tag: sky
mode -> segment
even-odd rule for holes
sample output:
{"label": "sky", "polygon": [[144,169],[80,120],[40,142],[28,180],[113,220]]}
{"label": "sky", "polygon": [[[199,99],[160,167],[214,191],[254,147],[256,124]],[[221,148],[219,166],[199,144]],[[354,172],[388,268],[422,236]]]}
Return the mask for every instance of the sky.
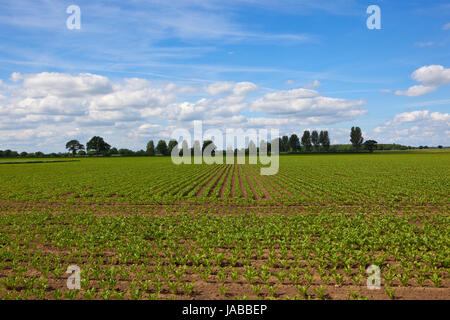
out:
{"label": "sky", "polygon": [[[176,129],[191,129],[194,120],[202,120],[204,129],[278,129],[281,135],[302,134],[304,130],[328,130],[332,143],[348,143],[351,126],[360,126],[365,139],[416,146],[450,145],[450,2],[438,0],[382,1],[332,0],[189,0],[140,0],[118,1],[114,0],[64,1],[42,0],[0,0],[0,148],[31,152],[64,152],[67,140],[76,139],[85,144],[94,135],[102,136],[109,144],[117,148],[144,149],[149,140],[169,139]],[[373,13],[366,11],[371,4],[379,7],[380,29],[367,27]],[[72,4],[80,8],[79,29],[73,16],[76,11],[67,10]]]}

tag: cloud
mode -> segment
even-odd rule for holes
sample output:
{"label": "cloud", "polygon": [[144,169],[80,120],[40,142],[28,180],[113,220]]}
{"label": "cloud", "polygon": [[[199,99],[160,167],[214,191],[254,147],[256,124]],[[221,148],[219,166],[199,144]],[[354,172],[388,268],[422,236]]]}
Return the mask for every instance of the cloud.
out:
{"label": "cloud", "polygon": [[[314,80],[314,81],[303,86],[304,89],[313,89],[317,88],[321,86],[321,84],[318,80]],[[295,81],[293,80],[287,80],[285,83],[286,86],[293,86],[295,83]]]}
{"label": "cloud", "polygon": [[266,94],[265,96],[252,102],[249,109],[254,112],[262,112],[273,115],[287,115],[298,118],[307,119],[311,123],[318,123],[322,121],[327,123],[338,122],[352,119],[358,116],[364,115],[367,111],[361,107],[366,104],[364,100],[351,100],[327,97],[320,95],[318,91],[302,88],[285,91],[280,91]]}
{"label": "cloud", "polygon": [[450,30],[450,23],[448,23],[446,24],[441,28],[444,30]]}
{"label": "cloud", "polygon": [[414,96],[421,96],[436,90],[438,88],[434,86],[414,85],[416,86],[409,87],[407,91],[402,91],[398,90],[394,93],[397,95],[401,95],[413,97]]}
{"label": "cloud", "polygon": [[432,65],[428,66],[424,66],[414,71],[411,76],[413,80],[414,80],[423,84],[412,86],[408,90],[404,91],[399,90],[395,92],[396,95],[417,96],[421,96],[436,90],[439,86],[444,85],[450,83],[450,68],[445,68],[440,65]]}
{"label": "cloud", "polygon": [[106,94],[112,92],[112,86],[108,78],[98,75],[88,73],[84,73],[74,76],[64,73],[55,73],[43,72],[43,73],[27,75],[23,77],[23,89],[27,91],[26,95],[30,97],[48,96],[67,97],[77,97],[81,96]]}
{"label": "cloud", "polygon": [[206,87],[204,90],[213,96],[220,96],[222,97],[206,98],[202,98],[194,102],[186,102],[176,103],[168,106],[171,116],[180,121],[205,120],[218,118],[232,117],[236,115],[244,109],[247,105],[244,101],[247,97],[248,94],[258,89],[256,84],[249,82],[216,82]]}
{"label": "cloud", "polygon": [[223,94],[226,93],[231,92],[234,86],[234,83],[232,82],[219,82],[212,84],[205,88],[205,91],[214,96],[215,95]]}
{"label": "cloud", "polygon": [[416,145],[420,144],[427,145],[433,145],[442,144],[450,139],[450,132],[448,129],[450,126],[450,113],[432,112],[429,110],[415,110],[417,111],[406,112],[395,115],[391,121],[387,121],[382,125],[375,128],[372,133],[377,140],[389,143],[399,143]]}
{"label": "cloud", "polygon": [[148,109],[159,110],[166,105],[176,100],[176,95],[171,91],[178,91],[177,86],[170,86],[163,89],[153,87],[151,83],[144,79],[134,79],[125,79],[124,84],[120,84],[114,85],[112,92],[103,95],[92,100],[91,107],[97,110],[111,110],[129,108],[144,111]]}
{"label": "cloud", "polygon": [[395,124],[401,124],[405,123],[418,121],[420,120],[427,119],[429,116],[429,111],[427,110],[422,110],[424,111],[419,111],[407,112],[395,115],[393,121],[390,123]]}
{"label": "cloud", "polygon": [[98,75],[85,73],[76,75],[72,75],[64,73],[50,73],[44,72],[39,74],[32,74],[24,75],[21,85],[14,90],[4,104],[0,105],[0,114],[5,115],[10,119],[4,119],[16,124],[17,128],[35,122],[48,123],[62,121],[62,116],[71,116],[70,121],[77,125],[90,126],[112,125],[117,122],[135,121],[143,118],[162,115],[166,106],[177,100],[176,92],[180,92],[180,87],[167,85],[165,89],[153,86],[148,80],[133,78],[124,80],[120,83],[113,83],[106,77]]}
{"label": "cloud", "polygon": [[22,76],[21,74],[17,72],[13,72],[10,77],[11,81],[16,82],[20,81],[21,79],[22,81]]}
{"label": "cloud", "polygon": [[159,133],[163,128],[161,125],[155,124],[150,124],[146,123],[141,125],[136,129],[132,129],[128,134],[129,137],[140,138],[147,138]]}
{"label": "cloud", "polygon": [[304,87],[304,88],[309,89],[313,89],[318,88],[321,84],[318,80],[314,80],[314,82],[310,83],[305,86]]}
{"label": "cloud", "polygon": [[[114,72],[129,75],[149,74],[163,79],[182,80],[196,80],[200,82],[206,78],[213,78],[215,73],[242,72],[279,72],[278,68],[252,66],[224,65],[212,63],[206,59],[199,59],[206,64],[186,63],[186,59],[193,63],[195,58],[216,57],[218,52],[235,50],[233,44],[289,46],[320,41],[313,35],[306,34],[293,30],[284,32],[268,31],[264,25],[241,18],[238,12],[253,7],[261,7],[258,2],[237,1],[232,4],[222,1],[162,1],[158,0],[122,2],[118,1],[83,1],[79,4],[82,11],[82,28],[76,32],[67,30],[65,22],[68,17],[65,10],[68,4],[45,1],[38,2],[31,0],[2,0],[0,6],[0,25],[13,30],[2,47],[3,61],[8,66],[6,70],[10,71],[18,65],[28,72],[38,72],[50,70],[72,72],[88,71],[93,73]],[[14,39],[18,37],[28,45],[25,50]],[[58,41],[45,42],[50,37],[56,37]],[[41,50],[44,42],[46,50]]]}
{"label": "cloud", "polygon": [[233,89],[233,95],[242,96],[246,95],[251,92],[256,91],[258,88],[258,86],[253,83],[249,82],[240,82],[236,84],[236,85]]}
{"label": "cloud", "polygon": [[292,80],[287,80],[285,83],[285,85],[290,86],[294,84],[295,82]]}
{"label": "cloud", "polygon": [[61,148],[68,138],[88,139],[93,135],[104,134],[109,143],[118,147],[141,148],[146,139],[169,137],[171,128],[190,126],[194,120],[203,120],[206,127],[222,128],[256,128],[265,127],[297,130],[299,125],[313,125],[337,123],[353,119],[366,113],[363,100],[356,101],[326,97],[314,90],[302,88],[284,91],[275,91],[253,99],[250,94],[258,90],[258,86],[251,82],[217,82],[204,87],[202,92],[200,87],[184,86],[170,82],[156,85],[148,80],[140,78],[127,78],[113,81],[107,77],[88,73],[74,74],[51,72],[20,75],[17,85],[12,86],[0,100],[0,141],[2,145],[24,146],[29,151],[35,151],[36,146],[42,146],[45,151],[54,151]]}
{"label": "cloud", "polygon": [[[228,41],[266,41],[279,42],[283,40],[301,42],[310,41],[310,36],[303,34],[276,34],[266,33],[258,30],[250,31],[248,27],[235,20],[235,11],[239,5],[260,7],[258,2],[238,1],[227,3],[220,1],[177,1],[169,2],[155,0],[157,1],[134,1],[126,4],[115,1],[102,1],[80,4],[82,13],[88,12],[91,19],[89,23],[82,24],[82,30],[89,28],[89,31],[106,35],[112,35],[118,37],[129,38],[128,30],[131,24],[136,32],[143,32],[153,39],[167,39],[176,37],[185,40],[196,39],[194,40],[224,39]],[[0,17],[0,23],[17,27],[39,28],[42,32],[58,30],[64,31],[61,22],[67,19],[65,12],[68,4],[60,3],[43,2],[38,4],[31,0],[22,0],[19,4],[12,0],[5,0]],[[137,22],[146,21],[142,24],[137,24]]]}
{"label": "cloud", "polygon": [[426,85],[432,85],[437,86],[446,84],[450,82],[450,68],[445,68],[440,65],[431,65],[429,66],[424,66],[413,72],[412,77],[413,79]]}
{"label": "cloud", "polygon": [[172,82],[168,84],[167,84],[165,88],[163,89],[167,92],[170,92],[178,94],[193,94],[198,92],[199,90],[199,88],[194,86],[179,86]]}
{"label": "cloud", "polygon": [[216,82],[206,87],[205,89],[209,94],[214,96],[222,94],[228,94],[232,93],[235,95],[245,95],[251,91],[255,91],[259,88],[254,83],[248,82],[237,82],[239,83],[231,82]]}

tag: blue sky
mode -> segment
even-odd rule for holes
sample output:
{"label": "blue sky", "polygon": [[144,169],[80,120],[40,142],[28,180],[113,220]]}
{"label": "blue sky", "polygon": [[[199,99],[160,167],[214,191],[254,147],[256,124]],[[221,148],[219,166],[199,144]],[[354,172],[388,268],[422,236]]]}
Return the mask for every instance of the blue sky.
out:
{"label": "blue sky", "polygon": [[[360,125],[366,139],[412,145],[449,145],[450,137],[450,3],[446,1],[397,1],[307,0],[151,1],[41,1],[1,0],[0,8],[0,148],[30,151],[64,151],[65,142],[73,137],[85,143],[92,135],[102,135],[113,146],[142,149],[149,139],[168,139],[175,128],[191,128],[193,120],[203,120],[207,128],[278,128],[282,134],[301,133],[306,129],[329,130],[332,143],[348,143],[350,126]],[[368,5],[379,5],[381,12],[381,30],[369,30],[366,25]],[[81,30],[68,30],[66,8],[77,4],[81,11]]]}

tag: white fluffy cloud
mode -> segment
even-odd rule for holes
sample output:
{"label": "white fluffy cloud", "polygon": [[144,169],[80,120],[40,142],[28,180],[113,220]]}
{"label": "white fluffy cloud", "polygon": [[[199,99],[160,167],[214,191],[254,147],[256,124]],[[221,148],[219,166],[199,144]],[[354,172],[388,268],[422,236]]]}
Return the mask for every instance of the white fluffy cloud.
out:
{"label": "white fluffy cloud", "polygon": [[210,85],[205,88],[206,91],[213,96],[230,92],[233,88],[234,87],[234,83],[232,82],[219,82]]}
{"label": "white fluffy cloud", "polygon": [[259,88],[254,83],[248,82],[237,82],[239,83],[231,82],[217,82],[210,85],[205,88],[208,93],[214,96],[216,95],[227,94],[239,95],[240,96],[245,95],[253,91],[255,91]]}
{"label": "white fluffy cloud", "polygon": [[23,89],[28,97],[40,97],[45,95],[49,96],[66,97],[76,97],[106,94],[112,92],[112,86],[108,78],[98,75],[87,73],[83,73],[76,76],[73,76],[69,74],[52,72],[54,73],[43,72],[43,73],[28,75],[23,77]]}
{"label": "white fluffy cloud", "polygon": [[422,84],[413,86],[404,92],[400,90],[396,91],[396,95],[416,96],[421,96],[436,90],[438,86],[444,85],[450,83],[450,68],[445,68],[440,65],[432,65],[428,66],[424,66],[414,71],[411,76],[413,80],[423,83]]}
{"label": "white fluffy cloud", "polygon": [[16,82],[20,81],[22,79],[22,75],[20,73],[16,72],[14,72],[13,74],[12,72],[10,79],[12,80],[10,81]]}
{"label": "white fluffy cloud", "polygon": [[308,89],[314,89],[320,87],[321,83],[317,80],[314,80],[313,82],[306,85],[305,88]]}
{"label": "white fluffy cloud", "polygon": [[432,65],[428,66],[424,66],[413,72],[412,77],[416,81],[424,83],[426,85],[432,85],[437,86],[445,84],[450,83],[450,68],[447,69],[440,65]]}
{"label": "white fluffy cloud", "polygon": [[424,111],[419,110],[419,111],[406,112],[395,115],[391,123],[394,124],[401,124],[406,123],[413,122],[426,119],[429,118],[429,114],[430,114],[428,110],[422,110]]}
{"label": "white fluffy cloud", "polygon": [[401,91],[401,90],[396,91],[396,95],[403,95],[412,97],[415,96],[421,96],[436,90],[437,89],[435,86],[415,85],[416,86],[412,86],[405,91]]}
{"label": "white fluffy cloud", "polygon": [[161,125],[155,124],[150,124],[146,123],[141,125],[136,129],[132,129],[128,134],[129,137],[136,138],[147,138],[156,134],[157,134],[163,129]]}
{"label": "white fluffy cloud", "polygon": [[[87,73],[73,75],[65,73],[44,72],[37,74],[24,74],[14,73],[9,80],[15,84],[7,85],[2,79],[0,86],[9,87],[0,99],[0,149],[16,147],[21,150],[36,151],[37,147],[46,151],[60,150],[67,138],[87,139],[93,135],[103,134],[111,144],[118,147],[141,148],[146,139],[168,138],[174,128],[184,127],[189,128],[193,120],[203,120],[205,127],[226,128],[278,128],[288,130],[298,130],[299,125],[315,125],[336,123],[353,119],[366,113],[362,107],[365,103],[362,99],[356,101],[326,97],[314,90],[303,88],[269,93],[259,98],[250,98],[250,94],[258,90],[258,86],[250,82],[216,82],[204,88],[203,97],[199,87],[182,86],[172,83],[154,84],[147,80],[135,78],[112,81],[104,76]],[[318,81],[311,86],[319,86]]]}
{"label": "white fluffy cloud", "polygon": [[[194,102],[179,102],[168,105],[168,117],[171,119],[180,121],[209,120],[231,118],[241,112],[247,105],[245,101],[249,93],[257,90],[258,88],[256,84],[249,82],[219,82],[209,85],[204,90],[215,98],[202,98]],[[219,95],[221,97],[214,97]]]}
{"label": "white fluffy cloud", "polygon": [[417,111],[406,112],[395,115],[392,120],[387,122],[382,125],[375,128],[373,132],[377,139],[388,142],[393,143],[393,142],[415,144],[419,143],[424,145],[437,144],[450,140],[450,113],[431,112],[428,110],[415,110]]}
{"label": "white fluffy cloud", "polygon": [[256,112],[262,112],[274,115],[282,115],[291,116],[297,118],[308,119],[312,123],[323,121],[327,123],[337,122],[352,119],[358,116],[364,115],[367,111],[361,107],[366,104],[364,100],[351,100],[327,97],[321,95],[315,90],[301,88],[291,90],[274,92],[267,94],[263,97],[252,102],[250,106],[250,110]]}

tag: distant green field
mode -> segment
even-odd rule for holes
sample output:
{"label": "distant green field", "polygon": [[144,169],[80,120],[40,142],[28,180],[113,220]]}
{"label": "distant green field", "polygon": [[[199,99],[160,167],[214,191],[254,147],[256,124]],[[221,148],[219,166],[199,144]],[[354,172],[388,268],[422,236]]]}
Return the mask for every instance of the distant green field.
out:
{"label": "distant green field", "polygon": [[[266,299],[390,299],[449,299],[450,237],[449,195],[450,152],[422,152],[418,153],[333,154],[281,156],[279,174],[272,176],[260,176],[258,165],[174,165],[168,157],[81,158],[76,162],[33,163],[0,165],[0,298],[7,299],[233,299],[237,298]],[[81,290],[67,290],[65,270],[71,264],[81,268]],[[380,267],[381,290],[368,290],[366,268],[371,265]]]}
{"label": "distant green field", "polygon": [[34,160],[22,159],[14,159],[10,161],[0,161],[0,164],[4,164],[2,165],[9,164],[27,164],[46,163],[65,162],[71,162],[80,161],[78,160],[46,160],[48,159],[43,160],[39,160],[33,159]]}
{"label": "distant green field", "polygon": [[0,172],[3,182],[0,186],[0,197],[5,200],[18,201],[54,201],[100,203],[163,203],[192,202],[196,203],[277,204],[348,204],[365,206],[369,204],[389,205],[398,203],[407,204],[443,204],[448,203],[450,169],[450,152],[443,153],[393,154],[303,155],[281,156],[279,174],[272,176],[261,176],[257,165],[174,165],[169,157],[103,158],[83,158],[76,162],[43,163],[0,166]]}

